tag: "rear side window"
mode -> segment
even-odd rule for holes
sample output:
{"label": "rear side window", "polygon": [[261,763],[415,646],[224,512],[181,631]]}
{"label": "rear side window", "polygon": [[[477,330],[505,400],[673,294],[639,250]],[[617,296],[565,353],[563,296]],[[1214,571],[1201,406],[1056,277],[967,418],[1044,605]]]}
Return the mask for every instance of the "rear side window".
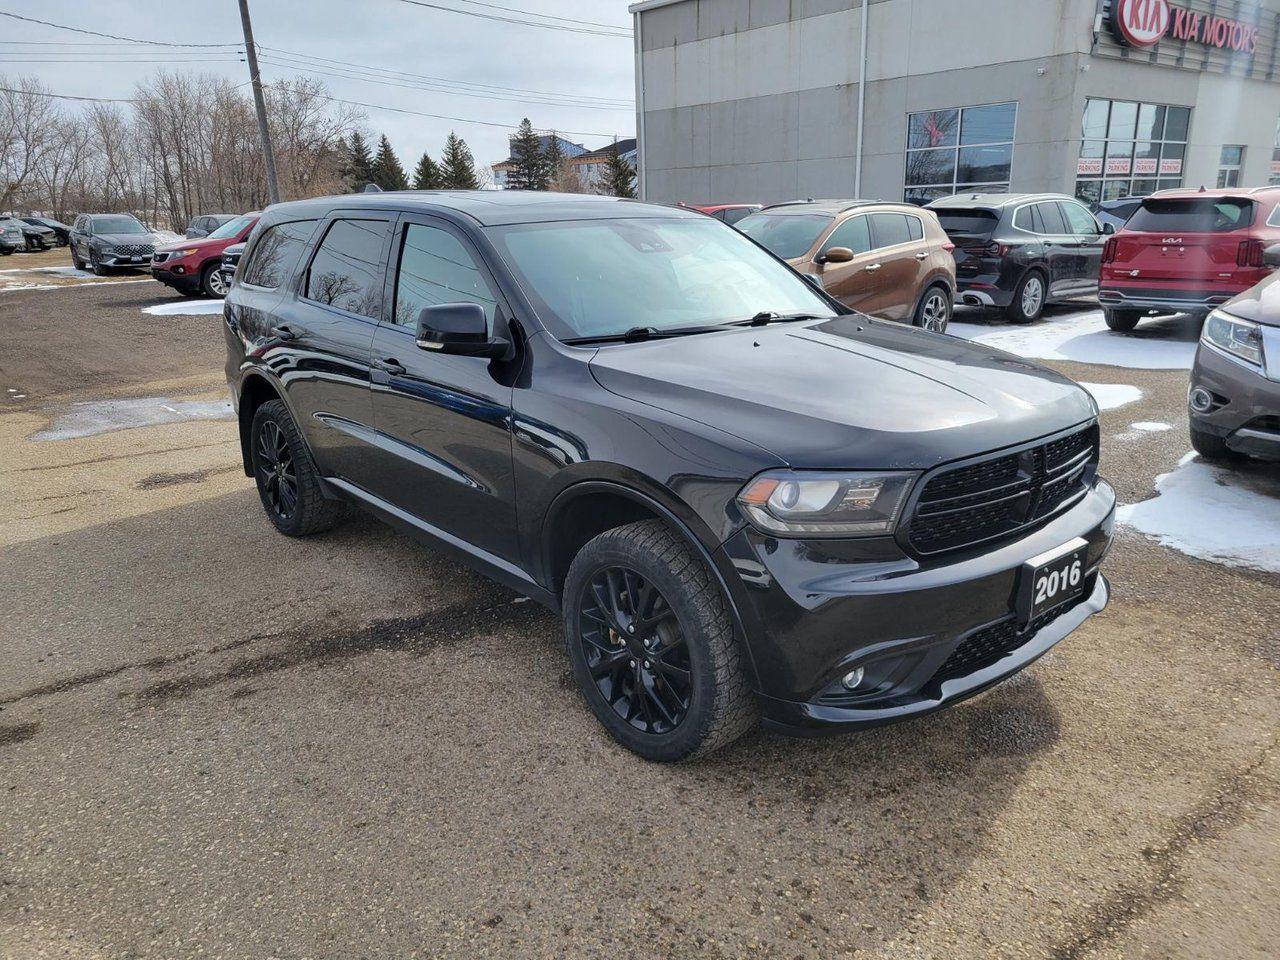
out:
{"label": "rear side window", "polygon": [[305,294],[306,298],[338,309],[376,319],[381,315],[383,294],[385,241],[391,225],[383,220],[339,219],[332,223],[319,246],[308,273]]}
{"label": "rear side window", "polygon": [[824,245],[824,249],[829,249],[833,247],[846,247],[856,254],[866,253],[872,249],[868,220],[867,216],[854,216],[838,226],[831,234]]}
{"label": "rear side window", "polygon": [[910,239],[914,241],[922,240],[924,236],[924,230],[923,223],[918,217],[910,216],[905,217],[907,222]]}
{"label": "rear side window", "polygon": [[1019,229],[1030,232],[1038,232],[1036,223],[1033,217],[1033,206],[1024,206],[1016,211],[1014,218],[1014,226]]}
{"label": "rear side window", "polygon": [[292,274],[316,225],[316,220],[305,220],[273,225],[266,230],[257,242],[241,274],[242,282],[254,286],[271,289],[281,286]]}
{"label": "rear side window", "polygon": [[906,216],[901,214],[878,213],[870,215],[871,226],[873,241],[876,248],[883,248],[911,242],[911,235]]}
{"label": "rear side window", "polygon": [[1035,204],[1035,213],[1042,225],[1041,232],[1052,235],[1064,235],[1072,232],[1068,227],[1057,203],[1051,202]]}
{"label": "rear side window", "polygon": [[950,235],[979,236],[988,235],[994,231],[998,223],[998,217],[994,212],[983,210],[946,209],[935,211],[944,231]]}
{"label": "rear side window", "polygon": [[491,326],[496,312],[496,298],[485,277],[472,255],[458,239],[444,229],[411,223],[406,230],[396,283],[395,322],[402,326],[413,327],[422,308],[438,304],[459,303],[474,303],[483,307]]}
{"label": "rear side window", "polygon": [[1267,221],[1267,225],[1273,227],[1280,227],[1280,205],[1278,205],[1272,212]]}
{"label": "rear side window", "polygon": [[1126,229],[1143,232],[1180,233],[1210,233],[1229,232],[1251,225],[1254,211],[1254,202],[1246,200],[1205,198],[1201,199],[1150,199],[1145,201],[1126,224]]}

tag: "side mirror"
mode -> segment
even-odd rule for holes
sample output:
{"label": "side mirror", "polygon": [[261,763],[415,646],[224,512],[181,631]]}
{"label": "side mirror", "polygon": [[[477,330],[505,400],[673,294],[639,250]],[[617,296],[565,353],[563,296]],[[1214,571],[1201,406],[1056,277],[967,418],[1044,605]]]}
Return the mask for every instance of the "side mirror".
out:
{"label": "side mirror", "polygon": [[830,247],[819,255],[816,259],[819,264],[836,263],[846,263],[852,261],[855,255],[851,249],[846,247]]}
{"label": "side mirror", "polygon": [[1280,269],[1280,242],[1266,247],[1263,252],[1263,262],[1265,266],[1274,269]]}
{"label": "side mirror", "polygon": [[1116,229],[1113,223],[1107,222],[1102,223],[1102,234],[1107,236],[1116,234]]}
{"label": "side mirror", "polygon": [[424,307],[418,315],[416,341],[418,347],[425,350],[460,356],[503,358],[507,353],[511,344],[505,337],[489,336],[487,316],[483,308],[476,303],[452,303]]}

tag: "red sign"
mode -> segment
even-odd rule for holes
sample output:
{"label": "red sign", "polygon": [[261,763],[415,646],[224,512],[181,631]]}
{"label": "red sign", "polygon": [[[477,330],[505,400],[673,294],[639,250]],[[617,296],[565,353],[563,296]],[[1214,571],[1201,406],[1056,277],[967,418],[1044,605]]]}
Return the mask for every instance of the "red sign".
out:
{"label": "red sign", "polygon": [[1106,163],[1106,175],[1129,175],[1131,168],[1131,160],[1126,156],[1121,158],[1109,158]]}
{"label": "red sign", "polygon": [[1183,41],[1196,42],[1215,48],[1253,54],[1258,46],[1259,29],[1256,24],[1173,6],[1165,0],[1113,0],[1110,25],[1120,41],[1126,45],[1142,49],[1153,47],[1167,36]]}
{"label": "red sign", "polygon": [[1103,162],[1101,158],[1080,158],[1078,161],[1077,176],[1098,176],[1102,174],[1103,170]]}
{"label": "red sign", "polygon": [[1111,18],[1113,28],[1122,42],[1133,47],[1148,48],[1157,44],[1167,34],[1172,18],[1172,9],[1166,0],[1113,0]]}
{"label": "red sign", "polygon": [[1158,161],[1154,158],[1137,158],[1134,163],[1134,171],[1135,175],[1151,175],[1157,173],[1158,165]]}
{"label": "red sign", "polygon": [[1182,171],[1183,160],[1179,159],[1162,159],[1160,163],[1160,175],[1180,175]]}

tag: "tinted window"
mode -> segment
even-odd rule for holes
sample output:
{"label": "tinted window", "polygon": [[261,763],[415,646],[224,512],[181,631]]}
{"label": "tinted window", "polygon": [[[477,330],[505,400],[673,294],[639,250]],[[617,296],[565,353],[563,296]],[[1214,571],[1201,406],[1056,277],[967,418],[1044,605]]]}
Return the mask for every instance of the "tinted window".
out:
{"label": "tinted window", "polygon": [[911,237],[907,222],[907,218],[901,214],[877,213],[870,216],[874,247],[883,248],[911,242]]}
{"label": "tinted window", "polygon": [[260,287],[274,289],[283,284],[292,274],[316,225],[315,219],[274,225],[265,231],[256,244],[241,276],[243,282]]}
{"label": "tinted window", "polygon": [[487,232],[529,296],[542,320],[560,337],[617,335],[637,326],[665,329],[740,321],[766,311],[835,315],[813,287],[739,233],[704,218],[666,220],[594,220],[525,224],[491,228]]}
{"label": "tinted window", "polygon": [[1082,207],[1073,203],[1062,202],[1058,204],[1064,215],[1071,233],[1079,235],[1096,235],[1100,232],[1097,223],[1091,214]]}
{"label": "tinted window", "polygon": [[93,216],[91,225],[93,233],[101,235],[112,234],[142,234],[147,232],[143,224],[133,217],[129,216]]}
{"label": "tinted window", "polygon": [[386,220],[334,220],[321,242],[308,272],[305,296],[311,300],[353,313],[376,319],[381,313],[384,272],[383,249],[390,225]]}
{"label": "tinted window", "polygon": [[1127,229],[1145,232],[1192,233],[1227,232],[1252,224],[1254,203],[1243,200],[1219,200],[1207,199],[1152,199],[1145,201],[1125,225]]}
{"label": "tinted window", "polygon": [[1042,233],[1054,235],[1062,235],[1070,233],[1064,218],[1057,203],[1046,202],[1036,204],[1036,213],[1042,225]]}
{"label": "tinted window", "polygon": [[964,110],[960,140],[961,144],[988,144],[1013,140],[1017,108],[1017,103],[1010,102],[985,106],[969,107]]}
{"label": "tinted window", "polygon": [[783,259],[793,259],[803,256],[814,244],[820,235],[831,223],[833,217],[816,214],[775,214],[760,212],[745,218],[738,224],[738,229]]}
{"label": "tinted window", "polygon": [[906,218],[911,241],[923,239],[924,233],[923,223],[919,218],[912,216],[906,216]]}
{"label": "tinted window", "polygon": [[1033,215],[1033,206],[1024,206],[1016,211],[1013,222],[1016,228],[1030,232],[1037,232],[1037,227]]}
{"label": "tinted window", "polygon": [[738,223],[741,220],[755,212],[752,208],[746,207],[742,208],[734,208],[723,211],[723,218],[725,222],[731,225]]}
{"label": "tinted window", "polygon": [[495,316],[496,298],[473,257],[459,240],[445,230],[411,223],[406,230],[397,277],[394,314],[396,324],[413,327],[422,308],[431,305],[451,303],[476,303],[484,308],[491,325]]}
{"label": "tinted window", "polygon": [[935,210],[944,231],[950,234],[977,236],[989,234],[993,232],[998,222],[998,216],[994,212],[983,210],[949,209]]}
{"label": "tinted window", "polygon": [[856,254],[868,252],[872,249],[868,220],[867,216],[855,216],[847,220],[836,228],[828,238],[823,249],[829,249],[833,247],[845,247],[851,250]]}

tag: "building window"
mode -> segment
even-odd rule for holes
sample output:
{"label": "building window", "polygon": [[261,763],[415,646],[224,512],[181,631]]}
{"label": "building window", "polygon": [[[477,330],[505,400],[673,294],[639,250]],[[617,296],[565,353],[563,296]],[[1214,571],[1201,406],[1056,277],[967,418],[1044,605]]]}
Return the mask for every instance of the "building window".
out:
{"label": "building window", "polygon": [[1191,111],[1188,107],[1096,99],[1086,100],[1081,147],[1077,168],[1076,197],[1088,203],[1134,196],[1145,196],[1157,190],[1181,187]]}
{"label": "building window", "polygon": [[1217,182],[1218,189],[1239,187],[1240,183],[1245,151],[1245,147],[1241,145],[1224,145],[1221,151]]}
{"label": "building window", "polygon": [[1274,186],[1280,185],[1280,120],[1277,120],[1276,132],[1273,144],[1273,148],[1270,172],[1269,185]]}
{"label": "building window", "polygon": [[910,114],[908,120],[905,185],[905,200],[922,205],[936,198],[962,192],[1004,193],[1009,189],[1017,111],[1016,101]]}

